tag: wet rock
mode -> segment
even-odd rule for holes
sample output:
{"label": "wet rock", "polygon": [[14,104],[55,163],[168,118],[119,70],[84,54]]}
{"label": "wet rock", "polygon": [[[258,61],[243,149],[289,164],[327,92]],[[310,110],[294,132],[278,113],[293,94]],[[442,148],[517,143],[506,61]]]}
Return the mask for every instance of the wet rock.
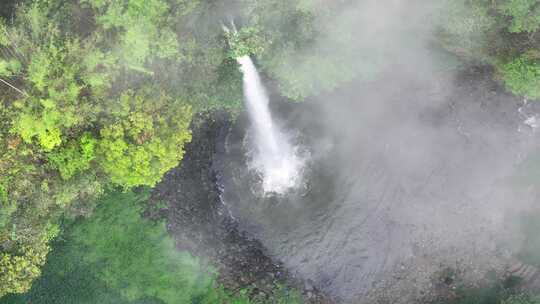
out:
{"label": "wet rock", "polygon": [[[175,237],[178,249],[190,251],[194,255],[208,259],[210,264],[218,268],[219,274],[218,281],[233,292],[247,288],[251,290],[251,297],[271,295],[277,284],[299,289],[304,295],[303,282],[289,274],[283,267],[281,262],[269,256],[265,247],[251,235],[239,229],[238,225],[220,199],[221,187],[219,183],[220,173],[214,165],[214,159],[216,152],[224,150],[225,140],[230,127],[229,116],[224,112],[211,113],[209,117],[198,117],[195,121],[193,131],[193,141],[186,146],[186,151],[181,166],[172,170],[166,174],[161,183],[156,186],[152,197],[154,201],[164,201],[169,203],[163,214],[167,220],[168,231]],[[312,286],[309,292],[311,296],[306,298],[306,303],[334,303]]]}

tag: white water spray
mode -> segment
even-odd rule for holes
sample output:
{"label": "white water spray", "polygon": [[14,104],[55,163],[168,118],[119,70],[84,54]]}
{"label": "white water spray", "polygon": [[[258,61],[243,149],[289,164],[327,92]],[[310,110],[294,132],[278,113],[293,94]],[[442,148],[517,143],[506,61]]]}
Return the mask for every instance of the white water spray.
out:
{"label": "white water spray", "polygon": [[255,147],[256,151],[252,161],[255,168],[262,175],[263,181],[263,189],[266,193],[270,192],[277,193],[283,193],[289,189],[294,187],[298,184],[303,161],[297,156],[294,148],[289,142],[285,134],[273,122],[269,108],[269,99],[255,66],[249,56],[244,56],[237,59],[241,66],[244,82],[244,92],[248,113],[254,129]]}

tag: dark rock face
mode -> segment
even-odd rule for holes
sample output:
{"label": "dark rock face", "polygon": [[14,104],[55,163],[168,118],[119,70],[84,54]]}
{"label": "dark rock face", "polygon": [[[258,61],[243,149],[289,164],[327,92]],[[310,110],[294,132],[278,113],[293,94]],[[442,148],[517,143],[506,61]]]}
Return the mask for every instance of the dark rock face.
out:
{"label": "dark rock face", "polygon": [[283,284],[297,288],[302,291],[308,303],[330,303],[319,291],[308,284],[306,286],[287,272],[279,261],[273,260],[260,242],[246,233],[240,231],[236,222],[220,199],[221,191],[219,181],[220,174],[217,170],[214,162],[216,153],[224,149],[224,142],[230,127],[228,114],[223,113],[214,113],[207,117],[199,117],[194,125],[193,140],[186,148],[186,152],[181,166],[170,171],[155,189],[152,200],[168,202],[168,208],[161,213],[167,218],[169,231],[176,239],[178,249],[188,251],[195,255],[208,259],[210,263],[219,269],[219,282],[233,292],[246,288],[253,289],[253,295],[264,295],[271,299],[275,284]]}

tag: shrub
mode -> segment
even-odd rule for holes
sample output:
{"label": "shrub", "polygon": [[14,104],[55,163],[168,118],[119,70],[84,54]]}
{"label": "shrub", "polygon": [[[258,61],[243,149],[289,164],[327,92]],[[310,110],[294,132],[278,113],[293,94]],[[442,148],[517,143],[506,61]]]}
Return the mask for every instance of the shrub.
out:
{"label": "shrub", "polygon": [[524,96],[528,98],[536,100],[540,99],[540,60],[533,60],[524,55],[523,55],[499,67],[499,71],[502,77],[503,82],[508,89],[515,94]]}

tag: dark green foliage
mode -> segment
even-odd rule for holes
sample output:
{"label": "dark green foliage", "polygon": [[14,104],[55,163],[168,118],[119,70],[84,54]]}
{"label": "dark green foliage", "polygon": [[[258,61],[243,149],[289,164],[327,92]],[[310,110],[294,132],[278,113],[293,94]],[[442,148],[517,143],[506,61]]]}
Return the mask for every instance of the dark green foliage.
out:
{"label": "dark green foliage", "polygon": [[177,251],[162,222],[155,223],[141,218],[140,214],[147,195],[128,192],[108,195],[99,205],[93,217],[89,220],[79,220],[72,223],[62,238],[55,243],[53,252],[44,269],[44,275],[37,282],[31,292],[19,297],[8,297],[4,303],[23,303],[36,301],[40,303],[88,303],[142,303],[142,300],[154,298],[154,303],[190,303],[192,297],[203,293],[212,286],[212,274],[204,270],[197,260],[188,254]]}
{"label": "dark green foliage", "polygon": [[0,229],[3,229],[9,220],[11,215],[16,211],[16,204],[10,200],[5,186],[1,184],[0,185]]}
{"label": "dark green foliage", "polygon": [[527,32],[531,33],[540,30],[540,6],[537,0],[502,0],[497,8],[502,14],[511,18],[511,22],[508,28],[509,31],[514,33]]}
{"label": "dark green foliage", "polygon": [[93,273],[110,288],[117,291],[125,298],[131,301],[147,297],[155,297],[167,303],[188,303],[192,296],[199,293],[211,284],[210,277],[204,273],[194,258],[185,253],[177,251],[173,240],[168,236],[164,223],[154,223],[141,219],[140,214],[143,206],[141,202],[145,201],[145,196],[128,193],[111,195],[102,202],[91,220],[78,223],[74,228],[71,235],[79,253],[84,253],[82,258],[83,263],[94,266]]}
{"label": "dark green foliage", "polygon": [[163,304],[191,303],[208,304],[222,303],[251,304],[261,303],[290,304],[301,303],[299,296],[283,287],[276,287],[275,300],[249,300],[244,296],[232,297],[214,282],[214,272],[202,266],[199,260],[186,253],[177,251],[173,239],[168,235],[163,222],[154,222],[141,218],[140,214],[147,197],[146,193],[136,194],[128,192],[111,194],[101,201],[93,217],[89,219],[80,219],[69,224],[63,236],[54,243],[54,248],[43,270],[43,275],[34,285],[31,291],[23,295],[6,297],[0,300],[2,304],[34,303],[93,304],[140,304],[144,303]]}
{"label": "dark green foliage", "polygon": [[502,304],[539,304],[540,302],[540,298],[537,296],[531,296],[524,294],[520,294],[516,295],[512,295],[505,299],[499,302]]}

